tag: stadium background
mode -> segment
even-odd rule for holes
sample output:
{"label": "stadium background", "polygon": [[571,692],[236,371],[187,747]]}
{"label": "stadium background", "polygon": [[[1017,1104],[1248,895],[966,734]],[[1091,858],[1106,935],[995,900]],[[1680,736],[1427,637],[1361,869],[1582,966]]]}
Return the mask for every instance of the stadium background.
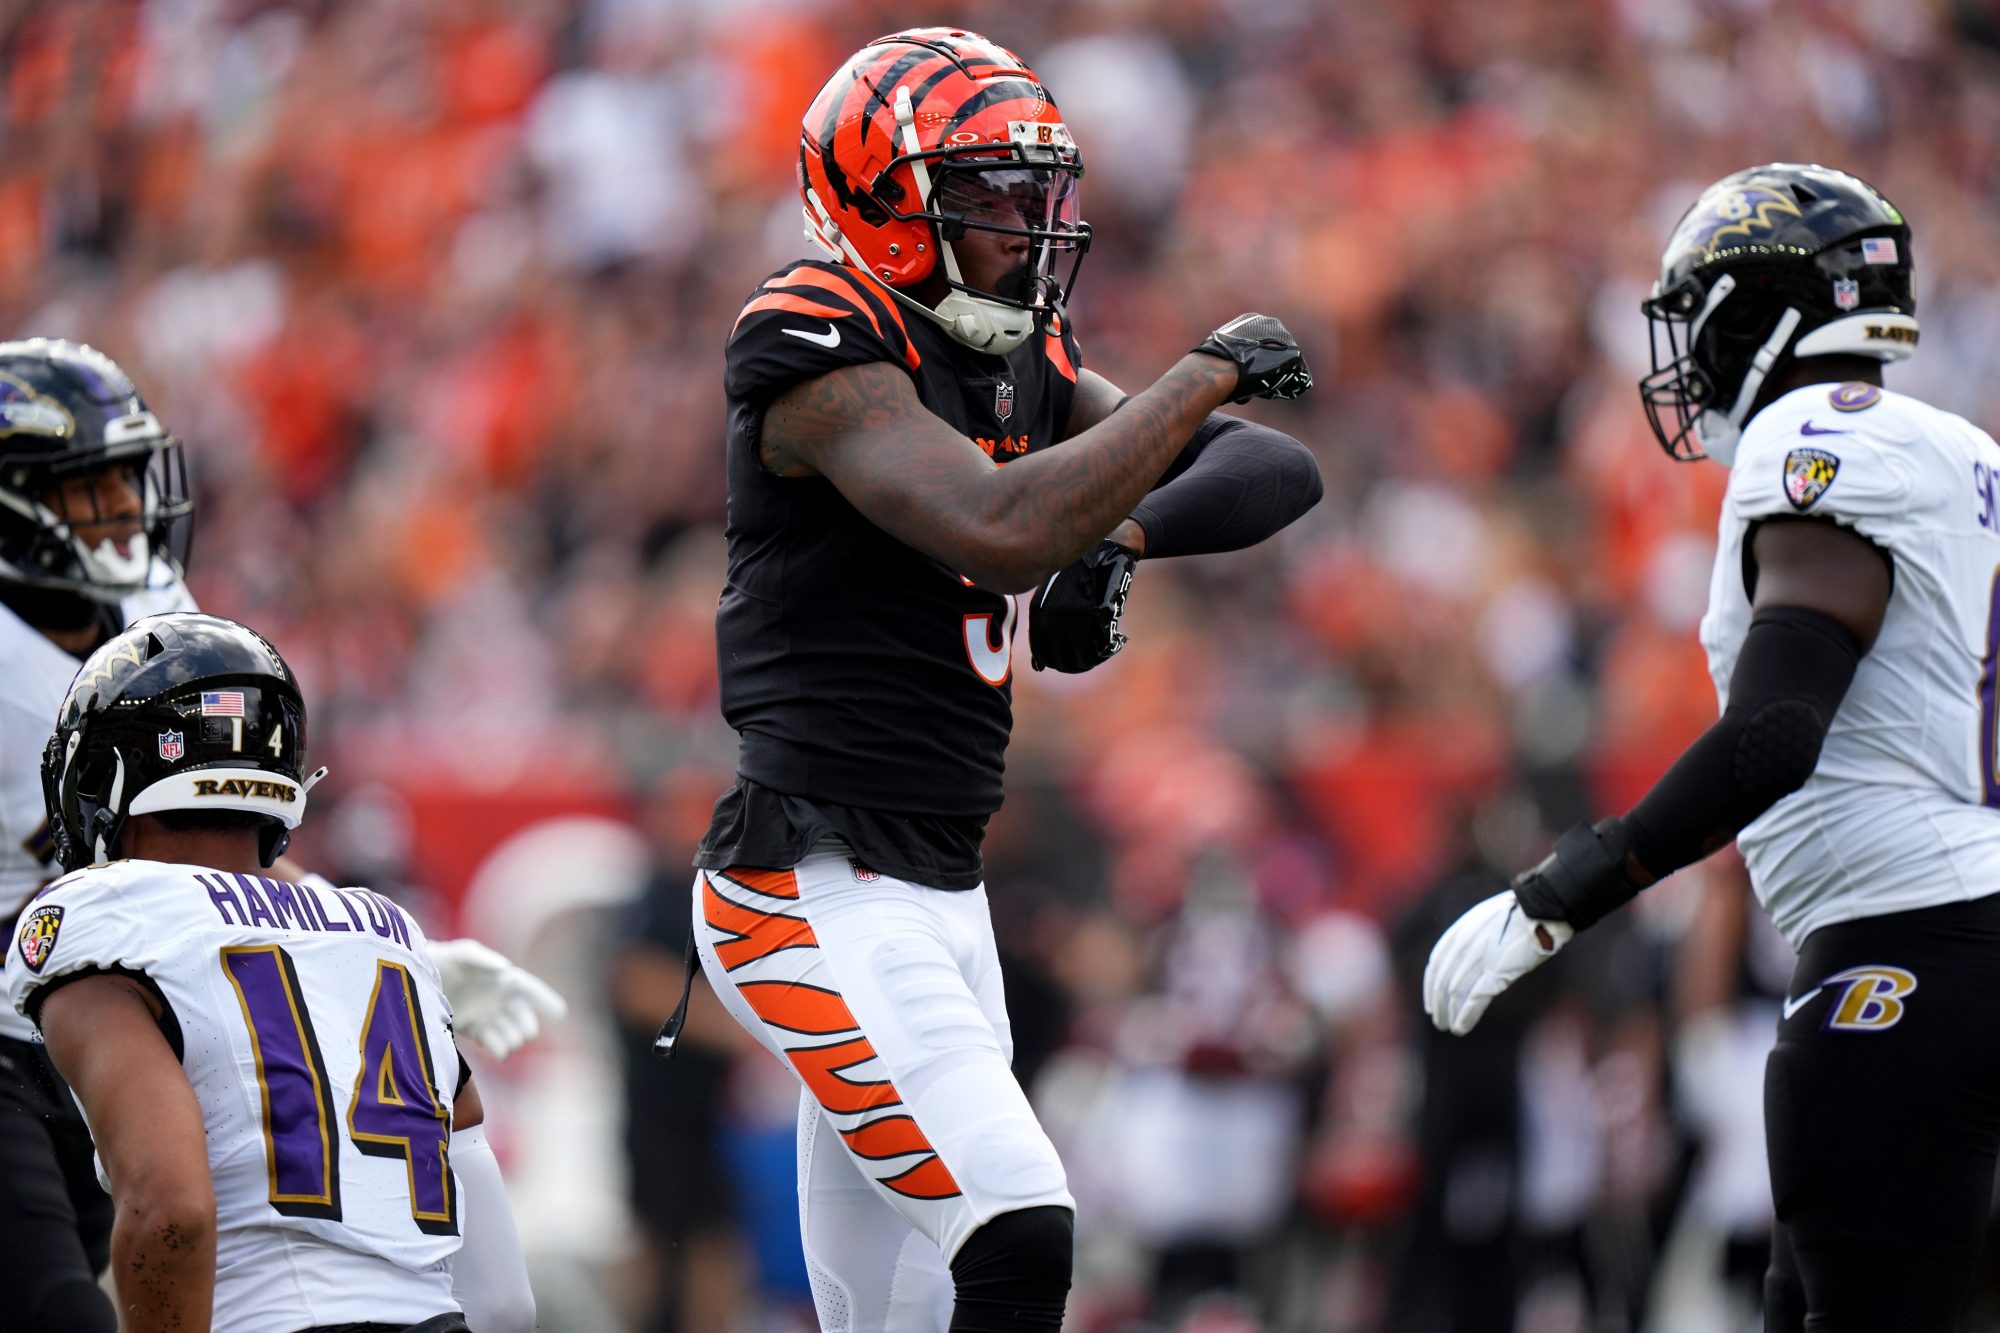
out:
{"label": "stadium background", "polygon": [[1247,408],[1310,444],[1329,485],[1319,509],[1257,551],[1140,569],[1124,655],[1087,678],[1016,677],[1017,736],[988,858],[1027,1078],[1068,1160],[1082,1208],[1077,1330],[1702,1330],[1748,1326],[1763,1183],[1756,1119],[1757,1047],[1785,961],[1742,912],[1742,872],[1726,856],[1649,893],[1630,920],[1591,935],[1469,1040],[1446,1047],[1422,1028],[1413,979],[1435,930],[1573,818],[1628,802],[1714,714],[1696,640],[1723,472],[1667,463],[1648,436],[1632,386],[1647,362],[1639,302],[1674,216],[1710,178],[1774,157],[1842,165],[1884,188],[1914,220],[1925,349],[1892,384],[1999,426],[2000,5],[1961,0],[1017,0],[926,5],[865,0],[154,0],[0,4],[0,330],[85,338],[122,360],[189,448],[201,502],[191,583],[204,605],[264,629],[303,675],[329,780],[300,845],[308,863],[405,895],[439,928],[474,931],[559,980],[576,1013],[507,1066],[481,1065],[549,1329],[795,1329],[805,1316],[790,1221],[790,1086],[708,1015],[690,1073],[659,1072],[638,1055],[674,974],[686,859],[734,757],[716,709],[711,617],[722,563],[721,341],[757,278],[803,249],[791,177],[798,116],[825,74],[866,37],[915,23],[961,23],[1022,52],[1049,83],[1084,149],[1093,244],[1073,305],[1089,363],[1129,389],[1146,383],[1206,329],[1245,308],[1280,313],[1311,353],[1321,387],[1302,404]]}

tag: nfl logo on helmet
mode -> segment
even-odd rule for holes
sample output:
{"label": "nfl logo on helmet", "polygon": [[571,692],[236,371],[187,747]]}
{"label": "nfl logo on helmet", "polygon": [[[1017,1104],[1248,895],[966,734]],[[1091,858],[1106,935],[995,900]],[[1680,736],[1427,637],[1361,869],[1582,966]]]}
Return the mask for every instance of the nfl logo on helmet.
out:
{"label": "nfl logo on helmet", "polygon": [[173,762],[181,758],[184,752],[184,735],[178,731],[165,731],[158,735],[158,754],[163,761]]}

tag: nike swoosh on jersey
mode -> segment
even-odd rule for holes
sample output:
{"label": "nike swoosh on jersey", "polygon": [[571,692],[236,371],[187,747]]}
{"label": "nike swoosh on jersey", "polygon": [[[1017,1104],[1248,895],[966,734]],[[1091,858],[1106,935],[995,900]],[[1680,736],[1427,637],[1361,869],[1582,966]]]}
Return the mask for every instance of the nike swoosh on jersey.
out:
{"label": "nike swoosh on jersey", "polygon": [[1851,431],[1831,428],[1817,428],[1812,421],[1808,420],[1800,427],[1800,434],[1809,436],[1853,433]]}
{"label": "nike swoosh on jersey", "polygon": [[787,328],[781,330],[785,333],[822,346],[829,349],[836,347],[841,340],[839,329],[830,325],[825,334],[817,334],[797,329]]}
{"label": "nike swoosh on jersey", "polygon": [[1783,1006],[1783,1017],[1788,1020],[1823,990],[1824,986],[1817,986],[1795,998],[1786,1000]]}

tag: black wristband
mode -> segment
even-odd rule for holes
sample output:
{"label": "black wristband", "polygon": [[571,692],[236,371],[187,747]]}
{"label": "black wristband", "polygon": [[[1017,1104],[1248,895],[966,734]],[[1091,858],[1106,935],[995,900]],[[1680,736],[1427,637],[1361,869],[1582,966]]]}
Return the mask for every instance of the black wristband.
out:
{"label": "black wristband", "polygon": [[1593,826],[1579,823],[1559,837],[1551,854],[1536,866],[1515,877],[1512,887],[1524,913],[1533,920],[1561,920],[1577,930],[1585,929],[1635,896],[1639,887],[1628,875],[1625,863],[1632,844],[1622,821],[1612,816]]}

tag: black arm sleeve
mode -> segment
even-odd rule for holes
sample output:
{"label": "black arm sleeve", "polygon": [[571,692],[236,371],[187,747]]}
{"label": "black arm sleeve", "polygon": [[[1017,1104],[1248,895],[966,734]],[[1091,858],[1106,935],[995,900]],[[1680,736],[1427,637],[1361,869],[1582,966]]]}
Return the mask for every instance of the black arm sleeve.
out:
{"label": "black arm sleeve", "polygon": [[1702,735],[1624,818],[1634,858],[1657,879],[1716,850],[1783,797],[1801,788],[1815,769],[1825,734],[1855,675],[1863,649],[1852,633],[1828,615],[1806,608],[1782,607],[1761,611],[1752,622],[1731,677],[1728,705],[1720,720]]}
{"label": "black arm sleeve", "polygon": [[1145,559],[1237,550],[1260,542],[1301,516],[1322,498],[1323,486],[1314,457],[1302,444],[1283,433],[1256,423],[1216,413],[1210,414],[1154,490],[1135,507],[1131,516],[1146,533]]}

